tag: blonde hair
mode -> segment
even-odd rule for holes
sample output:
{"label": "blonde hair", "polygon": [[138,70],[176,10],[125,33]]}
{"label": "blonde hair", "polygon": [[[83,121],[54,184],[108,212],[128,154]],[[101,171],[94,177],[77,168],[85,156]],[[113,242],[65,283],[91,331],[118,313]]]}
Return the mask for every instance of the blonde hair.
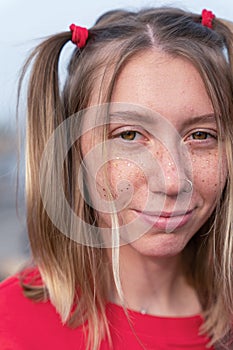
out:
{"label": "blonde hair", "polygon": [[[62,89],[59,78],[59,62],[62,49],[71,39],[71,32],[66,32],[55,35],[42,42],[34,51],[25,66],[20,82],[20,88],[25,74],[32,62],[28,93],[27,150],[27,171],[26,180],[28,229],[34,261],[39,268],[44,284],[38,287],[23,282],[26,295],[36,300],[49,298],[61,316],[62,321],[74,326],[83,325],[87,320],[87,348],[98,349],[102,338],[107,334],[110,339],[105,309],[113,273],[116,269],[109,261],[105,249],[80,244],[61,233],[48,216],[40,196],[40,163],[45,146],[55,129],[68,117],[88,107],[98,85],[99,103],[110,102],[115,82],[121,70],[132,56],[142,51],[157,48],[172,56],[184,57],[192,63],[201,75],[215,112],[220,136],[225,141],[229,173],[225,189],[219,198],[215,212],[207,222],[191,240],[184,252],[192,251],[188,273],[202,304],[205,321],[202,330],[210,335],[212,344],[220,344],[230,332],[233,310],[233,270],[232,261],[233,237],[232,233],[233,193],[232,145],[233,141],[233,82],[232,78],[233,48],[232,34],[227,23],[215,18],[212,30],[201,25],[201,16],[173,8],[156,8],[143,10],[136,13],[121,10],[109,12],[103,15],[89,31],[88,42],[82,50],[75,48],[69,63],[65,85]],[[63,183],[66,195],[76,214],[86,222],[94,225],[98,220],[98,215],[84,200],[78,191],[77,175],[82,159],[80,143],[78,140],[68,154],[64,164]],[[50,200],[54,205],[54,210],[63,215],[63,209],[58,206],[58,194],[54,193]],[[78,234],[86,236],[85,225],[80,225]],[[67,228],[72,223],[67,222]]]}

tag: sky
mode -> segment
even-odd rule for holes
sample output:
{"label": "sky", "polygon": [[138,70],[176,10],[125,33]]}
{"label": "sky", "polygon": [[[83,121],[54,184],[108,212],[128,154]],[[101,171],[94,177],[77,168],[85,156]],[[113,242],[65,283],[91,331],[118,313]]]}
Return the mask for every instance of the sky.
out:
{"label": "sky", "polygon": [[15,114],[17,83],[22,65],[31,50],[39,43],[39,39],[58,32],[66,31],[71,23],[75,23],[82,26],[91,27],[99,16],[106,11],[117,8],[136,9],[144,7],[163,5],[172,5],[180,7],[200,13],[204,7],[213,11],[217,17],[225,18],[233,21],[233,6],[231,0],[188,0],[177,1],[151,0],[66,0],[42,0],[38,1],[28,0],[0,0],[0,102],[0,126],[9,127],[15,124]]}

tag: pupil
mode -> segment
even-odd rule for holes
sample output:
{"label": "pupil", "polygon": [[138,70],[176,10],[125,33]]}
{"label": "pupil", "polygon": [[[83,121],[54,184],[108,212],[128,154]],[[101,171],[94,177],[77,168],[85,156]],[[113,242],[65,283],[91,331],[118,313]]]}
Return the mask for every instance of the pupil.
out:
{"label": "pupil", "polygon": [[122,138],[126,140],[133,140],[135,138],[135,134],[137,134],[133,131],[127,131],[122,133]]}
{"label": "pupil", "polygon": [[197,132],[194,134],[194,138],[199,139],[205,139],[206,137],[206,133],[202,132]]}

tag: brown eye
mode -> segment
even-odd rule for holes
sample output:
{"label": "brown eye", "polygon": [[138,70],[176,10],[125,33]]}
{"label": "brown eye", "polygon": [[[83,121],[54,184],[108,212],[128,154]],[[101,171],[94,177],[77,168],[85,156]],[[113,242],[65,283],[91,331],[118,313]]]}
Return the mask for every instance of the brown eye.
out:
{"label": "brown eye", "polygon": [[122,132],[120,135],[120,136],[123,140],[130,141],[134,140],[136,138],[137,132],[135,131],[124,131],[126,132]]}
{"label": "brown eye", "polygon": [[210,137],[211,135],[209,133],[201,131],[198,131],[192,134],[192,138],[195,140],[204,140]]}

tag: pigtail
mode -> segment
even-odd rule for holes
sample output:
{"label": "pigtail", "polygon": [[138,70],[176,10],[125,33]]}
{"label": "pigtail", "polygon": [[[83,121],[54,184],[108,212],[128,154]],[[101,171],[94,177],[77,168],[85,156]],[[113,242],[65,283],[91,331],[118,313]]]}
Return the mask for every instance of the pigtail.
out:
{"label": "pigtail", "polygon": [[[213,294],[209,293],[209,297],[204,305],[206,319],[201,330],[211,335],[211,345],[216,346],[216,349],[229,349],[232,345],[232,323],[231,321],[233,313],[233,265],[232,258],[233,254],[232,231],[232,221],[233,199],[231,194],[233,193],[233,157],[232,153],[233,135],[232,128],[228,127],[232,124],[233,96],[233,24],[232,22],[215,17],[213,21],[213,30],[218,36],[221,41],[221,57],[225,58],[224,69],[221,78],[224,82],[225,89],[217,87],[215,95],[219,98],[218,106],[222,105],[220,110],[215,107],[219,112],[220,116],[217,121],[219,132],[219,139],[224,139],[228,171],[228,178],[222,195],[217,204],[215,218],[210,233],[212,230],[209,241],[210,255],[212,257],[205,269],[205,278],[210,281],[208,276],[212,276],[212,291],[215,291],[215,299],[213,303]],[[222,146],[220,142],[219,147],[219,154],[222,155]],[[220,65],[216,59],[216,69],[220,69]],[[203,256],[207,256],[206,249]],[[218,316],[221,309],[221,317]],[[214,98],[212,103],[214,104]]]}
{"label": "pigtail", "polygon": [[28,118],[28,123],[27,127],[35,134],[33,136],[29,135],[28,136],[32,141],[38,138],[38,131],[37,126],[40,125],[40,134],[39,145],[35,145],[37,150],[41,152],[44,145],[55,128],[62,122],[63,116],[63,107],[60,96],[59,87],[58,65],[61,51],[64,46],[72,35],[68,32],[51,37],[39,45],[30,56],[24,67],[22,76],[20,82],[20,86],[27,70],[33,61],[33,65],[31,71],[28,88],[27,103],[28,108],[27,112]]}
{"label": "pigtail", "polygon": [[[43,42],[34,50],[24,66],[21,78],[19,84],[19,94],[26,74],[30,67],[30,72],[27,95],[27,128],[26,161],[26,194],[27,216],[27,225],[34,261],[39,268],[41,274],[46,286],[42,292],[49,292],[49,297],[61,315],[63,320],[67,319],[74,297],[74,290],[69,289],[62,289],[62,285],[66,280],[65,273],[58,261],[57,257],[56,246],[63,243],[61,242],[67,238],[60,234],[49,218],[46,212],[41,198],[40,187],[40,164],[43,153],[50,136],[61,122],[64,120],[64,108],[61,97],[59,86],[60,83],[58,74],[60,54],[64,46],[71,37],[71,32],[56,35],[49,38]],[[61,300],[67,290],[66,297],[68,301],[65,307]],[[41,298],[46,297],[41,293],[41,289],[37,288],[36,293],[39,293]]]}
{"label": "pigtail", "polygon": [[[59,69],[60,54],[64,46],[72,37],[71,32],[66,32],[50,37],[35,49],[24,66],[19,85],[19,95],[26,73],[30,70],[27,99],[27,114],[26,179],[27,225],[34,263],[39,269],[44,284],[37,286],[28,283],[28,276],[21,280],[25,295],[37,301],[49,299],[61,317],[62,322],[74,327],[83,325],[86,338],[87,349],[97,349],[105,331],[110,339],[105,311],[106,282],[108,274],[105,251],[80,244],[60,232],[49,216],[45,208],[47,202],[52,203],[54,213],[57,217],[65,219],[64,225],[67,233],[72,226],[72,222],[66,214],[65,209],[59,202],[59,191],[63,190],[72,206],[77,188],[77,176],[80,163],[78,150],[70,150],[64,162],[62,173],[63,188],[56,186],[56,176],[53,176],[53,172],[59,164],[59,160],[64,152],[64,146],[69,144],[69,131],[68,124],[59,135],[49,153],[46,147],[54,132],[72,114],[78,111],[89,95],[82,94],[82,86],[84,77],[88,78],[88,69],[85,74],[81,74],[84,63],[79,62],[83,51],[79,48],[75,49],[68,65],[68,80],[72,81],[73,77],[78,78],[79,84],[74,88],[65,83],[64,90],[60,90]],[[85,204],[78,197],[75,208],[83,219],[86,214]],[[77,226],[77,234],[85,235],[85,228]],[[79,93],[70,101],[71,90]],[[42,201],[40,183],[42,177],[43,184],[43,199]],[[84,325],[87,320],[88,326],[88,334]],[[48,190],[56,187],[55,194]],[[45,148],[47,153],[44,158]]]}

